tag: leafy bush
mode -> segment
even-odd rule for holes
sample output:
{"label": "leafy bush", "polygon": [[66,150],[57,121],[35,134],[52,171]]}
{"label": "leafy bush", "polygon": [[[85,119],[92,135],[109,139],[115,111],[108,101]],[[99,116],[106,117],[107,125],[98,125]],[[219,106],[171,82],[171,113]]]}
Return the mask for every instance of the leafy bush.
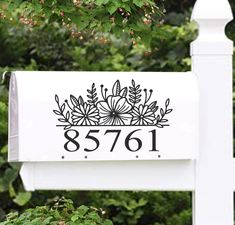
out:
{"label": "leafy bush", "polygon": [[174,218],[177,218],[178,224],[181,225],[191,225],[192,217],[191,213],[192,197],[189,192],[139,192],[109,191],[111,192],[103,191],[91,191],[93,192],[85,191],[72,191],[68,192],[60,191],[37,191],[33,193],[30,202],[30,207],[35,206],[52,205],[54,201],[60,199],[62,195],[67,199],[72,199],[74,203],[74,207],[78,207],[81,205],[88,205],[97,208],[102,208],[105,212],[105,216],[113,221],[114,224],[119,225],[127,224],[130,225],[173,225]]}
{"label": "leafy bush", "polygon": [[[190,192],[98,192],[94,193],[90,192],[87,192],[87,199],[91,199],[91,203],[90,201],[84,202],[87,204],[92,204],[99,208],[100,207],[107,209],[107,213],[109,217],[115,224],[120,225],[126,224],[131,225],[147,225],[177,225],[171,222],[178,216],[178,224],[191,225],[192,218],[191,215],[191,200],[192,198]],[[180,216],[181,212],[183,217]]]}
{"label": "leafy bush", "polygon": [[25,224],[36,225],[40,224],[43,225],[76,225],[80,224],[85,225],[113,225],[112,221],[107,219],[103,218],[103,214],[106,213],[100,209],[89,207],[83,205],[76,208],[74,206],[72,200],[62,198],[53,205],[52,207],[48,206],[42,206],[28,209],[23,213],[19,215],[18,212],[13,212],[8,214],[6,221],[0,223],[0,225],[27,225]]}
{"label": "leafy bush", "polygon": [[46,1],[42,0],[28,1],[17,0],[19,1],[6,1],[0,2],[0,18],[11,21],[13,23],[21,23],[33,27],[37,26],[47,21],[51,22],[55,21],[69,30],[73,36],[78,36],[83,38],[82,32],[88,30],[95,37],[96,33],[101,32],[109,32],[119,36],[124,32],[129,36],[135,39],[140,39],[142,43],[149,44],[149,39],[156,30],[156,24],[159,23],[163,15],[163,6],[162,1],[146,0],[127,0],[123,1],[119,0],[114,1],[112,0],[91,0],[87,1],[75,0],[71,1],[51,0]]}
{"label": "leafy bush", "polygon": [[[1,70],[57,70],[100,71],[129,71],[133,70],[138,71],[184,71],[190,69],[189,44],[196,36],[196,28],[194,24],[189,23],[189,17],[187,17],[184,23],[180,26],[163,25],[158,27],[158,29],[154,36],[151,37],[151,42],[149,48],[138,42],[134,45],[127,35],[123,34],[118,38],[113,35],[106,34],[106,36],[95,39],[87,33],[82,40],[78,39],[71,39],[69,34],[64,28],[60,29],[56,23],[31,30],[26,27],[12,27],[7,24],[0,26],[0,31],[5,34],[1,37],[0,44],[2,47],[2,58],[0,61]],[[172,23],[172,19],[168,18],[168,24]],[[13,50],[17,48],[17,52]]]}
{"label": "leafy bush", "polygon": [[15,27],[6,23],[2,23],[0,26],[0,32],[4,34],[4,35],[0,37],[0,45],[2,49],[0,56],[0,65],[4,68],[3,70],[21,69],[32,70],[71,70],[72,64],[71,65],[72,59],[70,55],[70,51],[72,51],[72,40],[68,32],[64,29],[58,29],[57,24],[53,24],[52,26],[46,25],[39,28],[31,29],[27,27],[21,26]]}

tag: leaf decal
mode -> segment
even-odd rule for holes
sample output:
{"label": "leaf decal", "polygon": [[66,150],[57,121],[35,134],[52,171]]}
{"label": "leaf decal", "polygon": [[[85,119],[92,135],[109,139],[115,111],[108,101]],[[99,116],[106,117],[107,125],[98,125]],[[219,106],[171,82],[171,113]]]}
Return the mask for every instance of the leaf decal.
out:
{"label": "leaf decal", "polygon": [[70,129],[72,126],[73,125],[66,125],[64,128],[64,130]]}
{"label": "leaf decal", "polygon": [[133,104],[132,105],[133,109],[135,105],[138,104],[141,100],[141,96],[142,96],[141,92],[142,90],[140,89],[140,85],[137,85],[136,87],[135,82],[133,79],[131,83],[133,85],[129,87],[129,102]]}
{"label": "leaf decal", "polygon": [[114,96],[119,96],[120,94],[121,89],[120,82],[118,79],[114,84],[113,87],[112,92]]}
{"label": "leaf decal", "polygon": [[87,94],[88,99],[88,103],[90,103],[90,104],[95,106],[95,105],[98,100],[97,94],[95,86],[95,83],[93,83],[91,89],[92,90],[87,89],[88,95]]}
{"label": "leaf decal", "polygon": [[56,110],[53,110],[53,111],[56,115],[60,115],[60,111]]}
{"label": "leaf decal", "polygon": [[122,97],[126,97],[127,95],[127,87],[126,87],[122,89],[120,93],[121,98]]}
{"label": "leaf decal", "polygon": [[149,106],[150,109],[154,108],[155,106],[156,108],[157,102],[158,101],[153,101],[155,102],[152,102]]}
{"label": "leaf decal", "polygon": [[165,106],[168,107],[170,103],[170,99],[168,98],[165,103]]}
{"label": "leaf decal", "polygon": [[156,112],[157,111],[159,107],[157,105],[157,101],[152,102],[149,106],[149,108],[152,110],[150,111]]}
{"label": "leaf decal", "polygon": [[58,104],[59,100],[58,95],[55,95],[55,100]]}
{"label": "leaf decal", "polygon": [[70,100],[73,106],[75,107],[79,105],[79,103],[76,97],[72,95],[70,95]]}
{"label": "leaf decal", "polygon": [[84,101],[82,97],[80,95],[78,100],[79,104],[84,105]]}
{"label": "leaf decal", "polygon": [[174,109],[169,109],[165,112],[168,114],[172,112],[173,110]]}
{"label": "leaf decal", "polygon": [[156,126],[159,128],[164,128],[165,126],[169,126],[169,124],[167,124],[168,120],[169,119],[165,119],[165,116],[173,111],[173,109],[168,109],[168,107],[170,103],[170,99],[168,98],[165,102],[165,109],[161,108],[160,110],[160,114],[157,117],[157,121]]}
{"label": "leaf decal", "polygon": [[70,116],[70,112],[68,110],[66,114],[66,119],[69,120]]}
{"label": "leaf decal", "polygon": [[[72,125],[69,120],[70,118],[70,113],[68,110],[65,115],[65,112],[64,114],[66,106],[64,102],[61,106],[59,102],[59,98],[56,94],[55,96],[55,100],[57,104],[58,108],[58,110],[53,110],[53,112],[57,115],[61,117],[57,120],[60,121],[62,123],[66,123],[66,125]],[[67,103],[67,100],[64,101]],[[69,106],[68,103],[67,105]]]}
{"label": "leaf decal", "polygon": [[61,112],[64,112],[65,108],[65,103],[63,103],[61,107]]}

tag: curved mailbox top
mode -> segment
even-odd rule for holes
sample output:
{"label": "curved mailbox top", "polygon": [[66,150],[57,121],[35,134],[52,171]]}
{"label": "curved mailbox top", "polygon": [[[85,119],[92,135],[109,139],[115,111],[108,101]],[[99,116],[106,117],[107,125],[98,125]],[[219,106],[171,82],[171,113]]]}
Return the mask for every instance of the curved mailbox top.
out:
{"label": "curved mailbox top", "polygon": [[72,161],[107,160],[143,160],[194,159],[197,153],[198,119],[198,88],[196,76],[190,72],[184,73],[129,72],[16,72],[11,75],[9,106],[9,160],[25,162],[30,161],[34,162],[41,161]]}

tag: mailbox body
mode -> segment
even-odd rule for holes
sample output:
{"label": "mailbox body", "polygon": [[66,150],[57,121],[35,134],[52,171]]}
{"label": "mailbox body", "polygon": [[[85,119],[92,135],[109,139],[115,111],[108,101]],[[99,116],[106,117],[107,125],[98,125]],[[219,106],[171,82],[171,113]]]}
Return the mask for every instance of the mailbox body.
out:
{"label": "mailbox body", "polygon": [[9,113],[9,161],[31,162],[94,161],[139,160],[169,160],[196,159],[198,144],[198,91],[197,78],[191,73],[122,72],[16,72],[12,75],[10,84]]}

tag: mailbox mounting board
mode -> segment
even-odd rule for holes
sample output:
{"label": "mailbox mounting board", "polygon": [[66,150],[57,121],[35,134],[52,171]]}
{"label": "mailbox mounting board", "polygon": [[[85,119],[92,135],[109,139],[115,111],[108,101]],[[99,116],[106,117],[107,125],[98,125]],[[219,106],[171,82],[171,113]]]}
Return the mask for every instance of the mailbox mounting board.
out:
{"label": "mailbox mounting board", "polygon": [[192,72],[181,73],[131,72],[16,72],[11,75],[10,90],[10,109],[9,160],[25,162],[48,161],[96,161],[119,160],[151,160],[192,159],[196,157],[198,142],[198,91],[197,79]]}

